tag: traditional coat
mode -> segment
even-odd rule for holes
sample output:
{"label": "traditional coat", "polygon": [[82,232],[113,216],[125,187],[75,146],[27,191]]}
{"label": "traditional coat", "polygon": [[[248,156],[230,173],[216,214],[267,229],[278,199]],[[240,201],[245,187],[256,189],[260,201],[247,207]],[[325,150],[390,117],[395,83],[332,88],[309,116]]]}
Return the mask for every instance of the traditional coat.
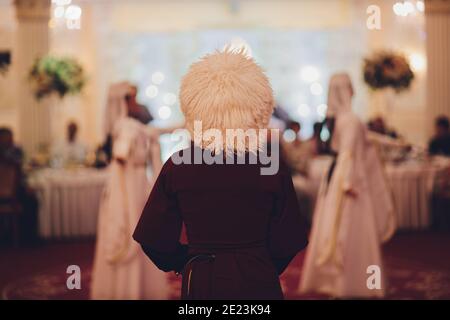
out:
{"label": "traditional coat", "polygon": [[[162,270],[179,272],[183,275],[182,298],[187,299],[279,299],[283,297],[278,277],[284,270],[296,253],[305,247],[307,242],[306,236],[305,221],[300,213],[295,192],[289,171],[285,165],[274,175],[260,175],[260,166],[252,164],[225,165],[221,164],[187,164],[175,165],[170,158],[165,164],[155,184],[134,234],[134,239],[141,244],[148,255]],[[182,223],[187,227],[188,248],[183,247],[179,242]],[[179,153],[191,153],[192,147]]]}

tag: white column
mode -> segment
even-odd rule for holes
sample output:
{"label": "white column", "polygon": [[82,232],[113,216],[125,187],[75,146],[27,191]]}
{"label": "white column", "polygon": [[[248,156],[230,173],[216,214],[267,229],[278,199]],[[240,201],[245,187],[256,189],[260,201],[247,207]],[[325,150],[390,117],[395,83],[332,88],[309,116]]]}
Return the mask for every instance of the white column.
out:
{"label": "white column", "polygon": [[432,134],[433,127],[435,116],[444,115],[450,116],[450,0],[426,0],[425,4],[427,43],[427,118],[428,135]]}
{"label": "white column", "polygon": [[48,53],[49,47],[49,32],[48,23],[50,15],[51,0],[15,0],[16,15],[18,21],[16,43],[16,56],[13,62],[17,67],[17,89],[19,113],[19,136],[21,143],[28,155],[32,154],[40,148],[48,148],[51,140],[51,131],[50,104],[48,100],[44,100],[39,102],[35,99],[28,78],[29,71],[32,65],[37,58]]}

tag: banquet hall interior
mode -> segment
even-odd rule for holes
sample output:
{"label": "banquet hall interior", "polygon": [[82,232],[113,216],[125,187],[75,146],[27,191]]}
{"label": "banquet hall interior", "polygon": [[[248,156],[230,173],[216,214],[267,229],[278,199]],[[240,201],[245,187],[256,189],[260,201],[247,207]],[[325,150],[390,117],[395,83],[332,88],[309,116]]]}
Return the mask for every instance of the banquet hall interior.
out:
{"label": "banquet hall interior", "polygon": [[[118,84],[126,82],[133,86],[136,102],[147,110],[152,119],[148,125],[163,130],[184,122],[178,94],[182,78],[191,64],[206,54],[226,48],[242,48],[265,70],[274,92],[276,107],[270,123],[280,130],[300,209],[311,223],[322,179],[333,159],[329,144],[330,132],[327,122],[327,97],[330,77],[337,72],[348,72],[353,84],[353,110],[369,131],[378,136],[380,156],[394,205],[395,234],[381,246],[387,299],[450,299],[450,1],[442,0],[35,0],[0,0],[0,299],[89,299],[100,206],[109,173],[106,135],[106,107]],[[307,249],[296,256],[281,277],[281,286],[286,299],[330,299],[328,295],[300,292],[298,288]],[[159,136],[160,156],[163,162],[173,154],[174,144],[168,130]],[[181,278],[167,273],[170,299],[180,299]],[[67,286],[71,265],[80,269],[81,287],[73,289]]]}

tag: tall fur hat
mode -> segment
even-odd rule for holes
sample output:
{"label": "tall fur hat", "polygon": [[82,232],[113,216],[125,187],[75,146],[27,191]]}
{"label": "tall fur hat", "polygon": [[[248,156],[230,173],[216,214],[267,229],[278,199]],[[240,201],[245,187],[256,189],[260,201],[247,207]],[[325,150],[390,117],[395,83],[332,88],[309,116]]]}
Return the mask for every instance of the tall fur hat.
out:
{"label": "tall fur hat", "polygon": [[[197,137],[194,132],[194,121],[201,121],[202,130],[215,129],[220,131],[223,136],[223,149],[228,149],[230,145],[226,140],[226,129],[266,129],[274,108],[274,101],[272,89],[268,79],[261,68],[250,57],[246,56],[244,50],[232,50],[227,47],[224,51],[206,55],[197,62],[193,63],[181,82],[180,97],[181,109],[185,116],[186,128],[194,139],[194,143]],[[247,142],[244,150],[238,146],[233,147],[234,151],[242,151],[249,150]],[[203,142],[202,147],[209,148],[208,144]]]}

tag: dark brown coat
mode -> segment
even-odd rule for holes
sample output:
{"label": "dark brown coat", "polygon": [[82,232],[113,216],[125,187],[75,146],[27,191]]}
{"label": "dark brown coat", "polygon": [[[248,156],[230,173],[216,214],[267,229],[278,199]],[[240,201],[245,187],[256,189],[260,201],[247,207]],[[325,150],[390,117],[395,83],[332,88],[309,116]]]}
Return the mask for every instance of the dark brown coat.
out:
{"label": "dark brown coat", "polygon": [[[156,182],[134,233],[134,239],[141,244],[147,254],[159,268],[165,271],[181,271],[183,276],[182,299],[283,299],[278,277],[293,257],[307,245],[305,221],[300,213],[290,174],[282,163],[277,174],[270,176],[260,174],[261,164],[208,165],[204,164],[187,164],[175,165],[170,158],[165,164]],[[179,242],[182,223],[185,223],[189,245],[185,248]]]}

